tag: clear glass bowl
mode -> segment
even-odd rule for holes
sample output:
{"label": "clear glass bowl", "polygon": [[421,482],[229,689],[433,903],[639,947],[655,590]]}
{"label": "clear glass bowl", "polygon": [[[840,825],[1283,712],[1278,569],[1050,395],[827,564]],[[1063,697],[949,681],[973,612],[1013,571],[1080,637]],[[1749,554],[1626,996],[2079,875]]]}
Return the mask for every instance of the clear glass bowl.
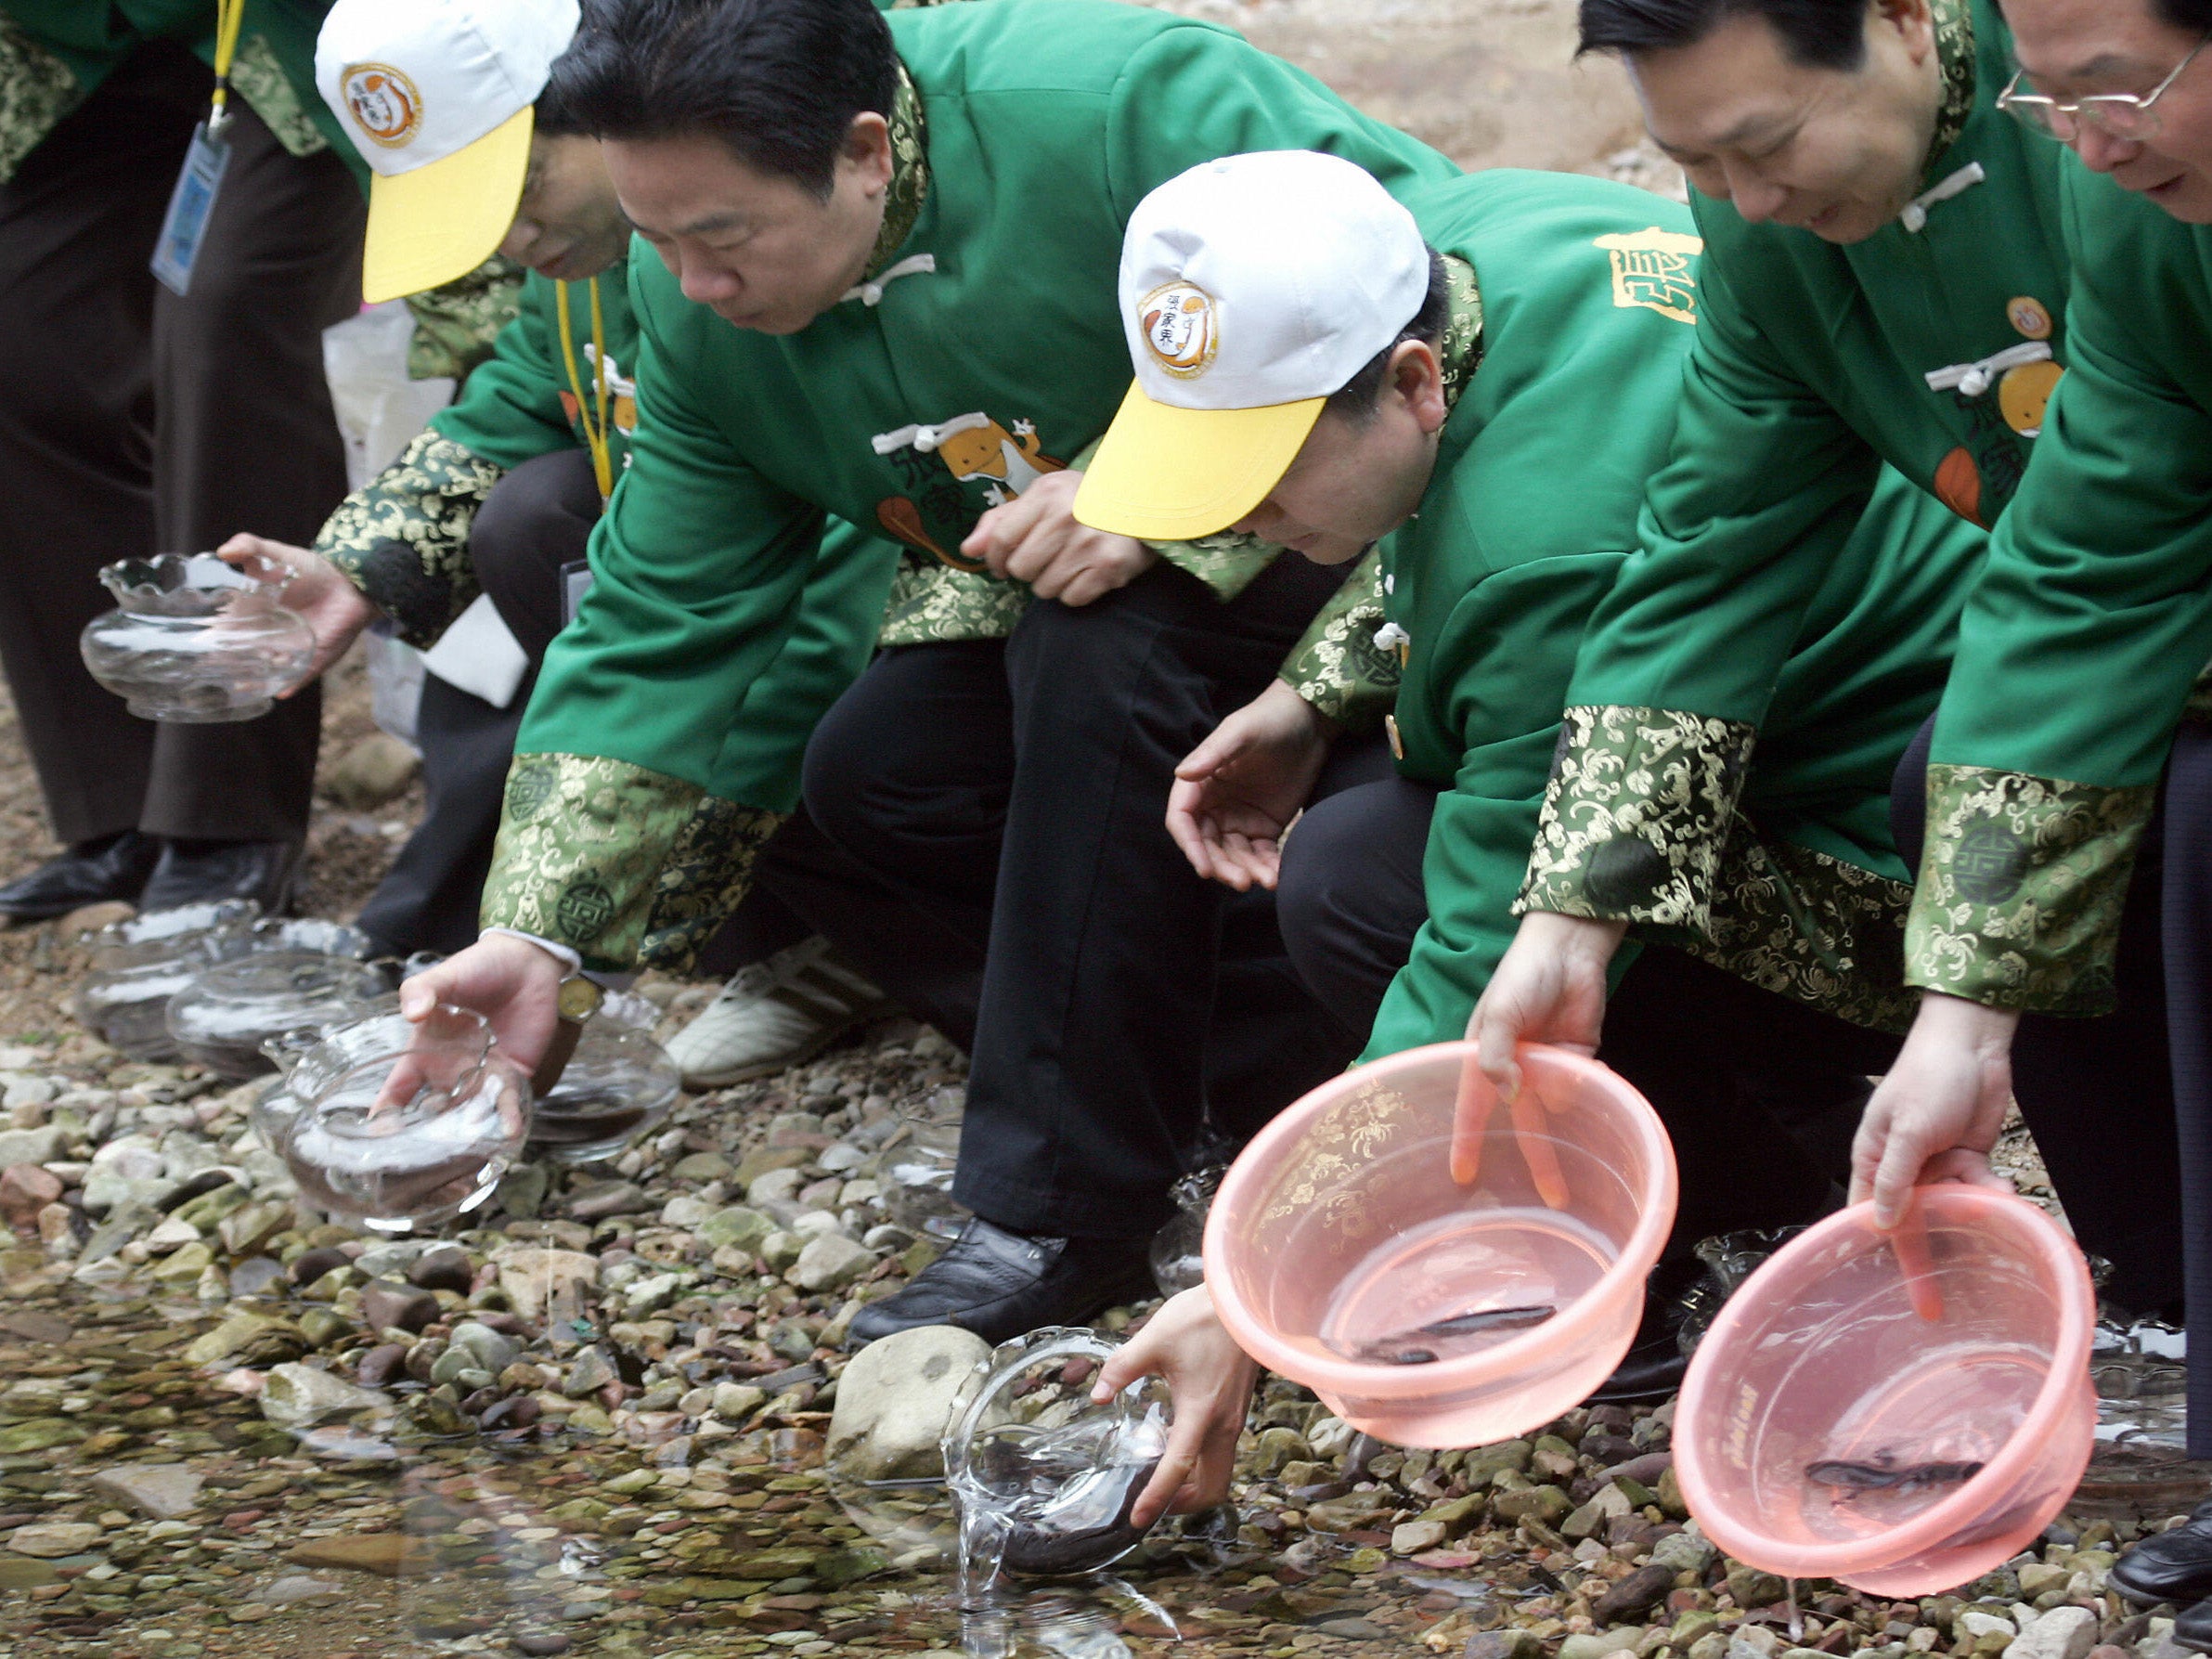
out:
{"label": "clear glass bowl", "polygon": [[611,1157],[633,1140],[657,1127],[674,1108],[681,1088],[679,1069],[650,1033],[613,1017],[604,1005],[599,1015],[586,1023],[575,1052],[556,1086],[536,1103],[531,1152],[559,1163],[577,1165]]}
{"label": "clear glass bowl", "polygon": [[899,1127],[880,1159],[884,1207],[889,1221],[912,1234],[949,1240],[958,1237],[970,1212],[952,1197],[965,1104],[964,1089],[953,1086],[938,1089],[901,1115]]}
{"label": "clear glass bowl", "polygon": [[389,994],[385,977],[376,966],[344,957],[296,949],[252,953],[203,968],[170,999],[164,1021],[180,1055],[230,1079],[246,1080],[274,1068],[263,1044],[293,1030],[327,1027],[362,1017],[368,1005]]}
{"label": "clear glass bowl", "polygon": [[959,1518],[964,1595],[980,1595],[999,1573],[1035,1577],[1062,1577],[1102,1570],[1134,1549],[1146,1535],[1128,1521],[1131,1510],[1164,1453],[1172,1414],[1165,1383],[1143,1377],[1101,1406],[1090,1399],[1091,1377],[1118,1344],[1088,1328],[1046,1328],[1002,1345],[978,1366],[956,1399],[952,1420],[942,1441],[946,1475]]}
{"label": "clear glass bowl", "polygon": [[86,625],[80,637],[81,655],[96,681],[126,700],[133,715],[182,724],[240,721],[265,714],[277,693],[296,682],[313,663],[314,639],[306,621],[279,603],[291,574],[277,562],[254,556],[235,565],[208,553],[120,561],[98,573],[119,604]]}
{"label": "clear glass bowl", "polygon": [[1207,1219],[1215,1194],[1227,1168],[1217,1163],[1194,1172],[1179,1179],[1170,1190],[1178,1211],[1154,1236],[1147,1255],[1155,1283],[1163,1296],[1172,1296],[1201,1284],[1204,1278],[1203,1241]]}
{"label": "clear glass bowl", "polygon": [[110,1045],[139,1061],[162,1061],[176,1058],[177,1049],[165,1019],[169,1001],[207,967],[252,954],[281,951],[304,951],[355,959],[365,958],[372,946],[358,928],[317,919],[259,920],[259,906],[250,900],[234,900],[144,914],[101,930],[90,942],[91,968],[71,998],[74,1016]]}
{"label": "clear glass bowl", "polygon": [[486,1021],[472,1011],[441,1004],[420,1023],[390,1012],[330,1030],[295,1058],[286,1082],[297,1105],[280,1147],[304,1202],[389,1234],[435,1227],[484,1203],[522,1152],[530,1128],[530,1093],[525,1073],[497,1047]]}

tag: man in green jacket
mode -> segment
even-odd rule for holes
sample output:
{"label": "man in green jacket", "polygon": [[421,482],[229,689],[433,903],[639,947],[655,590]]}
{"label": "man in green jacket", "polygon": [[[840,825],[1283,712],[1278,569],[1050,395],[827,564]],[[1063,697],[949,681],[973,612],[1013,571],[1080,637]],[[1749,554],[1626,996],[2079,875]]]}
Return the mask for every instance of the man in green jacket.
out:
{"label": "man in green jacket", "polygon": [[[1133,6],[1069,0],[877,14],[856,0],[728,0],[682,11],[625,5],[568,58],[628,214],[651,247],[631,272],[641,333],[640,422],[630,471],[593,543],[596,585],[550,657],[522,737],[485,917],[494,936],[407,988],[409,1006],[441,992],[489,1009],[525,1055],[546,1043],[563,964],[616,969],[658,948],[667,913],[758,845],[763,826],[728,791],[763,740],[727,717],[777,648],[823,513],[886,529],[908,547],[890,622],[914,642],[878,659],[870,686],[937,675],[951,709],[924,734],[941,745],[973,719],[1004,835],[964,836],[939,871],[895,869],[925,911],[953,880],[986,896],[990,964],[974,1061],[960,1194],[978,1214],[963,1245],[854,1332],[952,1318],[995,1332],[1080,1315],[1143,1280],[1144,1238],[1168,1212],[1167,1186],[1199,1135],[1218,901],[1181,867],[1158,828],[1174,758],[1281,661],[1327,586],[1267,549],[1147,547],[1074,527],[1054,477],[1102,433],[1128,382],[1111,283],[1126,214],[1151,186],[1203,159],[1263,145],[1336,149],[1404,187],[1456,170],[1223,30]],[[1275,1048],[1304,1050],[1315,1021],[1303,997]],[[1038,649],[1032,638],[1061,629],[1110,651]],[[1158,693],[1159,723],[1114,714]],[[886,744],[867,757],[890,780],[904,758]],[[676,64],[713,64],[715,76],[666,78]],[[993,1014],[994,985],[1021,1005]]]}
{"label": "man in green jacket", "polygon": [[[2037,1013],[2089,1015],[2128,991],[2125,961],[2140,918],[2157,935],[2181,1149],[2160,1165],[2113,1158],[2113,1179],[2156,1199],[2179,1171],[2189,1325],[2212,1328],[2212,1050],[2206,1040],[2206,837],[2212,833],[2212,748],[2193,688],[2212,650],[2212,68],[2202,58],[2212,7],[2187,0],[2016,0],[2009,6],[2022,71],[2007,103],[2052,151],[2078,155],[2064,167],[2061,223],[2076,267],[2072,368],[2019,498],[1994,537],[1989,569],[1970,604],[1926,768],[1927,845],[1907,942],[1908,979],[1926,994],[1904,1055],[1872,1103],[1858,1183],[1889,1211],[1929,1169],[1984,1170],[2009,1089],[2034,1081],[2024,1043]],[[2124,1560],[2114,1579],[2132,1597],[2180,1601],[2212,1593],[2212,1513]],[[2190,1454],[2212,1457],[2212,1367],[2191,1365]],[[2212,1614],[2198,1612],[2192,1635],[2212,1638]]]}
{"label": "man in green jacket", "polygon": [[[1230,522],[1334,564],[1375,543],[1383,572],[1387,640],[1404,660],[1390,732],[1399,776],[1325,797],[1281,836],[1311,775],[1295,744],[1246,746],[1184,803],[1199,849],[1263,880],[1279,848],[1285,930],[1300,961],[1331,960],[1332,1003],[1378,1014],[1365,1057],[1456,1038],[1507,941],[1583,627],[1632,557],[1645,479],[1665,455],[1682,369],[1703,310],[1697,240],[1680,208],[1614,184],[1552,175],[1487,172],[1413,197],[1410,214],[1330,157],[1257,155],[1202,168],[1158,191],[1132,221],[1122,290],[1139,384],[1088,473],[1077,511],[1090,524],[1145,534],[1201,534]],[[1671,1257],[1712,1230],[1803,1223],[1832,1201],[1830,1178],[1772,1109],[1886,1058],[1889,1039],[1763,987],[1779,919],[1758,896],[1737,888],[1720,897],[1722,949],[1704,963],[1662,945],[1636,957],[1605,1028],[1605,1054],[1667,1120],[1684,1177]],[[1813,527],[1835,570],[1786,667],[1786,714],[1744,784],[1762,825],[1809,823],[1805,806],[1848,784],[1829,722],[1874,682],[1931,706],[1939,685],[1960,572],[1978,561],[1980,535],[1896,480],[1862,521],[1846,512]],[[1177,1375],[1177,1435],[1146,1504],[1171,1497],[1197,1457],[1202,1493],[1243,1419],[1241,1394],[1182,1380],[1234,1369],[1187,1305],[1129,1363]],[[1681,1365],[1634,1354],[1605,1393],[1666,1392]],[[1747,849],[1776,868],[1802,855],[1782,834]],[[1324,883],[1326,903],[1290,897]],[[1205,361],[1184,340],[1210,340]]]}
{"label": "man in green jacket", "polygon": [[[1663,457],[1701,303],[1697,242],[1680,208],[1615,185],[1538,174],[1489,172],[1412,197],[1411,214],[1333,157],[1242,156],[1162,188],[1132,224],[1122,292],[1132,329],[1139,385],[1086,477],[1077,513],[1094,527],[1159,537],[1244,529],[1335,564],[1378,542],[1387,633],[1404,659],[1389,732],[1399,775],[1321,798],[1281,848],[1282,926],[1293,957],[1333,1013],[1370,1030],[1364,1058],[1457,1038],[1506,946],[1583,629],[1630,559],[1645,479]],[[1848,973],[1766,987],[1792,945],[1785,914],[1749,882],[1724,897],[1716,946],[1649,950],[1629,970],[1603,1053],[1667,1118],[1684,1171],[1675,1254],[1712,1233],[1805,1223],[1830,1202],[1832,1174],[1766,1108],[1770,1101],[1855,1109],[1895,1043],[1843,1017],[1880,997]],[[1856,501],[1807,530],[1833,574],[1805,618],[1783,675],[1783,712],[1744,785],[1758,810],[1736,851],[1751,869],[1791,870],[1822,854],[1817,807],[1846,792],[1885,799],[1892,758],[1864,763],[1847,742],[1858,700],[1874,695],[1933,708],[1964,575],[1979,562],[1982,536],[1895,481],[1863,522]],[[1284,741],[1245,745],[1181,803],[1205,856],[1240,862],[1264,883],[1284,825],[1304,799],[1328,733],[1283,680],[1262,698],[1283,710]],[[1210,361],[1184,369],[1158,345],[1195,300],[1199,329],[1218,329]]]}
{"label": "man in green jacket", "polygon": [[[139,720],[89,679],[77,652],[80,629],[112,603],[95,577],[110,561],[205,550],[247,525],[304,541],[345,492],[343,452],[324,376],[320,331],[356,310],[363,205],[350,149],[315,92],[310,60],[324,5],[315,0],[4,0],[0,11],[0,349],[7,367],[0,413],[0,551],[10,575],[0,596],[0,651],[62,855],[0,889],[0,917],[30,921],[115,899],[155,908],[239,894],[278,910],[290,893],[304,836],[319,733],[318,698],[311,693],[244,724],[174,725]],[[213,121],[221,175],[187,279],[173,259],[161,281],[149,267],[196,127]]]}
{"label": "man in green jacket", "polygon": [[[1794,538],[1810,513],[1865,496],[1884,462],[1975,524],[1997,524],[2018,485],[2069,352],[2067,262],[2058,233],[2059,153],[1996,107],[2011,68],[2005,21],[1988,0],[1824,0],[1813,5],[1583,0],[1583,45],[1623,56],[1658,140],[1686,164],[1705,254],[1706,302],[1669,463],[1650,480],[1637,555],[1596,616],[1578,659],[1563,745],[1523,896],[1528,914],[1476,1021],[1486,1054],[1503,1057],[1522,1034],[1594,1039],[1608,959],[1627,927],[1648,937],[1707,930],[1714,894],[1750,876],[1728,854],[1745,758],[1769,740],[1782,661],[1828,566]],[[2038,1060],[2021,1100],[2084,1245],[2117,1264],[2113,1298],[2146,1311],[2174,1297],[2178,1214],[2109,1170],[2171,1161],[2171,1124],[2154,1054],[2155,994],[2131,996],[2115,1030],[2087,1032],[2052,1021],[2033,1032]],[[1795,918],[1806,972],[1843,956],[1888,990],[1883,1024],[1909,1015],[1900,927],[1910,887],[1882,791],[1868,789],[1815,804],[1815,856],[1772,876]],[[1861,696],[1840,751],[1871,776],[1906,754],[1926,710],[1875,688]],[[1853,925],[1870,890],[1833,880],[1850,867],[1877,877],[1879,928]]]}
{"label": "man in green jacket", "polygon": [[[339,506],[309,551],[241,534],[224,551],[278,557],[297,572],[288,598],[316,624],[318,673],[377,618],[430,655],[417,726],[428,795],[425,817],[357,919],[383,952],[456,951],[472,940],[513,744],[534,673],[586,573],[586,544],[606,493],[627,468],[636,409],[637,336],[626,274],[630,235],[595,139],[578,131],[541,84],[577,20],[535,0],[454,8],[438,0],[338,0],[322,34],[330,98],[356,147],[387,168],[366,244],[374,296],[475,269],[493,246],[529,267],[517,316],[448,408],[388,469]],[[742,925],[719,947],[753,969],[718,1003],[723,1024],[750,1011],[748,1069],[773,1069],[882,1006],[881,992],[831,958],[812,929],[763,892],[741,908]],[[881,613],[897,550],[840,524],[829,531],[791,643],[748,700],[744,720],[783,723],[795,745],[866,662],[870,625]],[[395,164],[344,94],[356,61],[399,74],[424,102],[435,97],[472,111],[471,142],[410,146]],[[764,812],[787,815],[796,807],[797,769],[788,762],[746,783],[743,799]],[[695,1085],[727,1082],[729,1068],[692,1065],[680,1036],[671,1050]],[[453,164],[489,171],[481,188],[458,188],[438,170]],[[521,49],[550,29],[557,32],[533,54]],[[521,651],[499,642],[494,616]],[[455,673],[487,695],[447,680]]]}

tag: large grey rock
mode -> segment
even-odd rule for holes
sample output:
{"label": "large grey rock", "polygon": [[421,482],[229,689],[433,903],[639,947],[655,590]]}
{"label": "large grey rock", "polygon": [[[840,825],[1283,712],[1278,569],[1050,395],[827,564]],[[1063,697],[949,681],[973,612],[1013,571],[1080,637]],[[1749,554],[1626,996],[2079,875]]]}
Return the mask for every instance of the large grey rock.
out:
{"label": "large grey rock", "polygon": [[391,1406],[390,1397],[377,1391],[360,1388],[331,1374],[296,1362],[274,1367],[268,1372],[258,1403],[265,1418],[283,1428],[304,1428],[334,1414]]}
{"label": "large grey rock", "polygon": [[522,1346],[515,1340],[472,1320],[462,1322],[454,1328],[449,1340],[452,1348],[465,1350],[475,1357],[478,1367],[496,1376],[520,1356]]}
{"label": "large grey rock", "polygon": [[2063,1605],[2042,1613],[2007,1649],[2008,1659],[2084,1659],[2097,1641],[2098,1621],[2096,1614],[2088,1609]]}
{"label": "large grey rock", "polygon": [[41,1559],[55,1559],[84,1552],[97,1543],[102,1535],[100,1526],[84,1523],[30,1523],[18,1528],[6,1536],[6,1547],[16,1553]]}
{"label": "large grey rock", "polygon": [[731,1206],[708,1215],[694,1230],[713,1249],[731,1247],[751,1251],[775,1229],[774,1223],[766,1215],[744,1206]]}
{"label": "large grey rock", "polygon": [[925,1478],[944,1472],[939,1444],[960,1385],[990,1351],[981,1338],[957,1327],[934,1326],[911,1328],[871,1343],[849,1361],[840,1379],[825,1456],[844,1478],[862,1480]]}
{"label": "large grey rock", "polygon": [[88,1484],[94,1492],[158,1520],[174,1520],[197,1508],[203,1479],[184,1464],[132,1464],[108,1469],[94,1474]]}

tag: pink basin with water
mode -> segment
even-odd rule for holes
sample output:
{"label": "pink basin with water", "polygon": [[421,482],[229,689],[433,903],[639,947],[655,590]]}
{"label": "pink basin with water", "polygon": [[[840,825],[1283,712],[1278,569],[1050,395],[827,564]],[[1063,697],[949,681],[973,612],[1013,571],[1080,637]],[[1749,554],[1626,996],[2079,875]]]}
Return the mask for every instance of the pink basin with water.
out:
{"label": "pink basin with water", "polygon": [[[1672,1225],[1677,1185],[1671,1147],[1656,1114],[1636,1091],[1598,1062],[1551,1048],[1523,1047],[1521,1099],[1507,1109],[1473,1066],[1474,1046],[1461,1042],[1403,1052],[1333,1079],[1286,1110],[1248,1146],[1222,1183],[1205,1234],[1206,1278],[1221,1318],[1238,1343],[1263,1365],[1311,1388],[1346,1422],[1397,1445],[1476,1446],[1527,1432],[1572,1407],[1605,1380],[1628,1350],[1642,1313],[1644,1281]],[[1463,1128],[1454,1178],[1455,1117]]]}
{"label": "pink basin with water", "polygon": [[1714,1543],[1746,1563],[1785,1576],[1831,1578],[1882,1596],[1915,1597],[1960,1586],[2019,1553],[2062,1510],[2088,1465],[2096,1418],[2088,1364],[2095,1300],[2081,1252],[2056,1224],[2025,1200],[1954,1185],[1926,1186],[1895,1239],[1875,1230],[1869,1204],[1827,1218],[1776,1253],[1727,1303],[1696,1353],[1680,1395],[1674,1432],[1676,1474],[1688,1505]]}

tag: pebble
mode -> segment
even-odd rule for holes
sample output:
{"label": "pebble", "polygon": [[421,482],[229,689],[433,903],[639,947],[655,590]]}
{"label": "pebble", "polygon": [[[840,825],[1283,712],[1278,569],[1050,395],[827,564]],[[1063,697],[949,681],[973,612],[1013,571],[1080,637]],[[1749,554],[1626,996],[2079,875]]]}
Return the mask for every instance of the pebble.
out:
{"label": "pebble", "polygon": [[30,1523],[17,1528],[6,1538],[6,1547],[17,1554],[42,1559],[60,1558],[79,1553],[92,1547],[101,1537],[101,1528],[96,1524],[79,1523]]}
{"label": "pebble", "polygon": [[88,1484],[92,1491],[158,1520],[171,1520],[188,1513],[198,1507],[203,1479],[187,1464],[134,1464],[104,1470],[93,1475]]}

